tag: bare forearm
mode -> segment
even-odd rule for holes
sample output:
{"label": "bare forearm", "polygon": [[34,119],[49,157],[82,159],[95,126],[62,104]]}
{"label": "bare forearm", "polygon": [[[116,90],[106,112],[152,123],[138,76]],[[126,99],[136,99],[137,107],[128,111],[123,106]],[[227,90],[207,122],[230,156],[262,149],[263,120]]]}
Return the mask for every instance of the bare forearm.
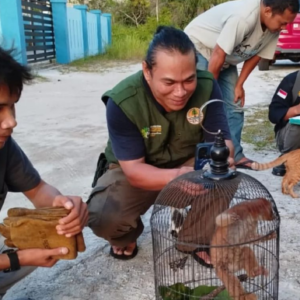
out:
{"label": "bare forearm", "polygon": [[260,59],[260,57],[259,56],[255,56],[249,59],[250,60],[245,61],[243,66],[239,77],[236,85],[243,86],[243,85],[248,77],[249,75],[257,65]]}
{"label": "bare forearm", "polygon": [[4,270],[10,267],[10,262],[8,256],[5,254],[0,254],[0,271],[3,270]]}
{"label": "bare forearm", "polygon": [[35,188],[29,191],[24,193],[27,198],[33,203],[35,207],[48,207],[52,206],[53,201],[56,196],[61,194],[57,189],[43,181],[41,181],[39,185]]}
{"label": "bare forearm", "polygon": [[299,115],[300,115],[300,107],[299,105],[295,105],[297,106],[294,106],[290,108],[289,109],[284,118],[285,121],[290,120],[288,119]]}
{"label": "bare forearm", "polygon": [[155,190],[159,191],[172,180],[177,176],[179,169],[160,169],[150,165],[141,163],[141,164],[136,165],[131,169],[130,174],[127,174],[127,177],[131,185],[138,188],[149,190]]}
{"label": "bare forearm", "polygon": [[208,71],[212,73],[215,79],[218,79],[221,69],[223,64],[218,60],[216,59],[212,59],[214,60],[210,60],[208,68]]}
{"label": "bare forearm", "polygon": [[212,55],[209,61],[208,67],[208,71],[212,73],[215,79],[218,79],[220,72],[225,61],[226,53],[218,46],[216,46],[213,51],[212,54]]}

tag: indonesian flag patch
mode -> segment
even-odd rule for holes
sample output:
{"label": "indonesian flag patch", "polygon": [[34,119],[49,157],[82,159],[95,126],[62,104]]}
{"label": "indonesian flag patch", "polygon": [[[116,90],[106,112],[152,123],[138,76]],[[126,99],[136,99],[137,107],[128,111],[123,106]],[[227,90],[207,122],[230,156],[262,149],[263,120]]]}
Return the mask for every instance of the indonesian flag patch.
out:
{"label": "indonesian flag patch", "polygon": [[280,89],[277,94],[278,96],[284,99],[286,99],[288,93],[281,89]]}

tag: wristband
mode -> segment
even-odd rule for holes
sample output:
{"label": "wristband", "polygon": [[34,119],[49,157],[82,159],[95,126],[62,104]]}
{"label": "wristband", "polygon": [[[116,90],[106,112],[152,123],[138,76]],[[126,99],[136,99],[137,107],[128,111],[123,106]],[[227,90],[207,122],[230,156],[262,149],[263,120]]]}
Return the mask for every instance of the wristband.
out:
{"label": "wristband", "polygon": [[16,271],[20,269],[20,265],[17,253],[16,252],[14,249],[9,249],[4,251],[1,253],[7,254],[9,258],[10,262],[10,267],[7,269],[3,270],[4,273],[7,273],[12,271]]}

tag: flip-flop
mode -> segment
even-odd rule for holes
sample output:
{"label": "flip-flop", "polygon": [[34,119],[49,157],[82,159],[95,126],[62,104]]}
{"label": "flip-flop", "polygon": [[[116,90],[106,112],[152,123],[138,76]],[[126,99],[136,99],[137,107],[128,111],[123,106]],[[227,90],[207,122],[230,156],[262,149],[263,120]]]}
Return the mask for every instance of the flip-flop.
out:
{"label": "flip-flop", "polygon": [[256,171],[251,168],[252,167],[247,166],[247,164],[255,162],[253,160],[249,159],[245,161],[237,164],[235,164],[236,169],[237,168],[251,170]]}
{"label": "flip-flop", "polygon": [[121,255],[119,255],[115,253],[114,252],[112,246],[110,249],[110,254],[113,258],[121,260],[129,260],[134,258],[138,253],[138,247],[137,244],[133,251],[131,255],[125,255],[124,253]]}
{"label": "flip-flop", "polygon": [[206,262],[205,261],[205,260],[201,258],[196,254],[199,252],[205,252],[209,255],[210,255],[209,250],[208,248],[198,248],[191,253],[192,256],[195,260],[196,261],[201,265],[207,268],[212,269],[213,267],[213,265]]}

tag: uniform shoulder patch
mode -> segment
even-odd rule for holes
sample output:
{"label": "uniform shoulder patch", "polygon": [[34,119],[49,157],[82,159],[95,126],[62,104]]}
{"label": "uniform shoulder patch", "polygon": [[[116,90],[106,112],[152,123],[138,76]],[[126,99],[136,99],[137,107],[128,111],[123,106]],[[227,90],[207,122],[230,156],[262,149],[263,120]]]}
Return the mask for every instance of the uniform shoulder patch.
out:
{"label": "uniform shoulder patch", "polygon": [[279,89],[279,92],[278,90],[277,95],[283,99],[287,99],[286,98],[288,94],[287,92],[281,89]]}

